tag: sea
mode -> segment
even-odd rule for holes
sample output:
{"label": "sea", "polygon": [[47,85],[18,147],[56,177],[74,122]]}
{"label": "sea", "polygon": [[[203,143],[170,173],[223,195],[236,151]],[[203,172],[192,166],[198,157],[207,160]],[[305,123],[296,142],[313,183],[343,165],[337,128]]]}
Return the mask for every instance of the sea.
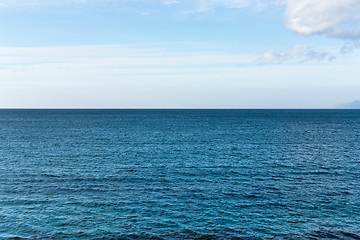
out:
{"label": "sea", "polygon": [[233,239],[340,239],[349,240],[360,239],[360,110],[161,110],[157,109],[131,110],[32,110],[17,109],[13,110],[0,110],[0,239],[44,239],[48,240],[63,239],[124,240],[144,239],[167,240],[194,239],[198,240]]}

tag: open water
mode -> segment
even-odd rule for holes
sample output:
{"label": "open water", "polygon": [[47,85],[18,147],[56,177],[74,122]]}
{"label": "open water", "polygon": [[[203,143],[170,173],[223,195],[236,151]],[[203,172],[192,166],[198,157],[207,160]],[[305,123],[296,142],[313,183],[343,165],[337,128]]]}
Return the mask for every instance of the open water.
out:
{"label": "open water", "polygon": [[327,239],[360,239],[360,111],[352,110],[0,110],[0,239],[160,239]]}

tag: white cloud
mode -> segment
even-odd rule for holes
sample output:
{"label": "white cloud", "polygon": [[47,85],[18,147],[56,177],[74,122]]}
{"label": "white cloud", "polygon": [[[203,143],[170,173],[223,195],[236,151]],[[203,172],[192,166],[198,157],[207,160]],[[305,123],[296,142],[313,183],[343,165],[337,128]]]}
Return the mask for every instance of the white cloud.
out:
{"label": "white cloud", "polygon": [[303,45],[294,45],[285,50],[271,49],[263,54],[263,55],[259,60],[258,58],[258,63],[263,64],[279,64],[285,62],[297,62],[320,61],[333,61],[336,57],[328,51],[316,49]]}
{"label": "white cloud", "polygon": [[356,39],[360,38],[359,24],[360,22],[360,0],[284,0],[284,4],[286,5],[285,18],[285,25],[288,29],[303,35],[324,34],[330,37],[349,39]]}

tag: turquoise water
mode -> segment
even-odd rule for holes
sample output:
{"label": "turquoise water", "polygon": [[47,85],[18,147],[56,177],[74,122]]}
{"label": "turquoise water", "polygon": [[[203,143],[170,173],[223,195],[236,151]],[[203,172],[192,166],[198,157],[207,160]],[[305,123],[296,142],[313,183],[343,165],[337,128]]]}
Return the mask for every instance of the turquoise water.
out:
{"label": "turquoise water", "polygon": [[352,110],[0,110],[0,239],[23,238],[34,239],[360,239],[360,111]]}

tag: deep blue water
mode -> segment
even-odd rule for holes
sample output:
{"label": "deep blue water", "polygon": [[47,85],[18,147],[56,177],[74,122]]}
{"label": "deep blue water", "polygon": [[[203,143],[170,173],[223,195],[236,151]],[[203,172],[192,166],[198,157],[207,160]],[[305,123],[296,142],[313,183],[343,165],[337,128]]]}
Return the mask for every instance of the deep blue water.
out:
{"label": "deep blue water", "polygon": [[360,111],[352,110],[0,110],[0,239],[22,238],[33,239],[360,239]]}

